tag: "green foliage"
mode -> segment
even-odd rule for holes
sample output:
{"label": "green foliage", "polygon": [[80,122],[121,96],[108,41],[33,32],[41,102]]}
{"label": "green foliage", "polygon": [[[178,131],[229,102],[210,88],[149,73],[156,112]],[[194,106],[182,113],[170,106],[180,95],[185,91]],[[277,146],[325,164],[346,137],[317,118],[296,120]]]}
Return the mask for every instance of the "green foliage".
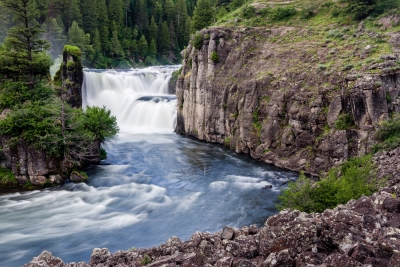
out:
{"label": "green foliage", "polygon": [[291,7],[279,7],[271,10],[270,13],[272,20],[277,21],[282,21],[287,20],[296,15],[297,13],[296,9],[295,9]]}
{"label": "green foliage", "polygon": [[141,261],[141,265],[144,266],[145,266],[151,263],[151,261],[150,257],[146,254],[145,254],[142,259]]}
{"label": "green foliage", "polygon": [[329,31],[327,35],[328,38],[332,38],[341,39],[343,37],[344,33],[341,31],[337,29],[333,29]]}
{"label": "green foliage", "polygon": [[10,188],[17,187],[18,185],[18,183],[12,171],[8,169],[0,167],[0,188]]}
{"label": "green foliage", "polygon": [[203,42],[203,35],[200,33],[196,33],[193,38],[193,45],[196,49],[200,50],[202,46]]}
{"label": "green foliage", "polygon": [[373,151],[376,152],[383,149],[388,150],[396,148],[400,145],[400,114],[394,114],[392,118],[387,121],[385,121],[380,124],[376,133],[376,137],[380,142],[373,147]]}
{"label": "green foliage", "polygon": [[377,16],[383,13],[388,10],[398,8],[400,4],[400,0],[343,0],[341,1],[347,4],[347,12],[351,14],[355,20],[361,20],[369,16]]}
{"label": "green foliage", "polygon": [[312,18],[315,14],[314,13],[313,7],[305,7],[307,8],[303,8],[300,12],[300,18],[304,19],[308,19]]}
{"label": "green foliage", "polygon": [[[28,16],[29,29],[25,37],[34,36],[31,40],[35,45],[37,33],[41,33],[51,44],[50,54],[55,57],[60,54],[65,43],[77,46],[82,50],[84,65],[92,67],[110,67],[110,65],[128,61],[135,64],[165,64],[176,63],[180,61],[180,52],[190,40],[191,19],[196,0],[167,0],[150,2],[146,0],[129,1],[121,0],[70,0],[66,1],[58,0],[53,1],[17,0],[2,0],[6,6],[11,8],[16,7]],[[7,9],[0,13],[0,42],[4,40],[5,35],[11,26],[16,26],[16,22],[25,20],[13,19],[14,14]],[[143,34],[150,48],[152,39],[155,43],[156,52],[149,54],[145,53],[139,57],[137,44]],[[208,20],[208,25],[213,22],[213,5],[209,3],[209,7],[203,11],[212,15],[205,20],[194,20],[201,23]],[[14,66],[0,61],[0,68],[8,65],[7,73],[8,77],[14,70]],[[198,17],[202,14],[202,4],[200,0],[197,9]],[[8,46],[10,53],[15,45],[11,44]],[[30,66],[25,62],[21,62],[20,66]],[[37,51],[44,51],[49,47],[43,47]],[[16,77],[21,74],[15,71]],[[35,50],[36,46],[30,46]],[[43,45],[48,45],[45,41]],[[149,56],[149,60],[145,60]]]}
{"label": "green foliage", "polygon": [[55,99],[51,99],[51,101],[38,101],[32,102],[28,101],[26,102],[18,108],[13,110],[6,118],[0,121],[0,134],[7,135],[12,137],[11,141],[14,143],[18,142],[21,137],[26,141],[34,146],[35,148],[44,150],[48,152],[48,154],[58,155],[60,151],[62,142],[61,129],[61,123],[59,120],[60,113],[59,104],[60,102]]}
{"label": "green foliage", "polygon": [[384,185],[386,181],[379,181],[376,176],[376,168],[373,162],[371,154],[360,158],[353,158],[343,163],[338,167],[332,168],[325,177],[323,177],[320,181],[316,182],[308,178],[302,173],[296,182],[290,182],[287,189],[278,197],[280,203],[277,207],[281,210],[286,208],[295,209],[306,212],[321,212],[328,208],[331,209],[340,204],[344,204],[353,199],[357,199],[363,195],[370,195],[377,191],[379,187]]}
{"label": "green foliage", "polygon": [[30,90],[26,83],[22,82],[15,82],[7,81],[2,84],[0,82],[0,107],[3,109],[21,105],[27,101],[32,101],[34,102],[49,98],[49,97],[55,93],[51,88],[42,83],[38,83],[35,87],[35,90]]}
{"label": "green foliage", "polygon": [[248,5],[244,6],[241,12],[243,18],[248,19],[249,19],[255,16],[256,14],[256,10],[254,6],[253,6]]}
{"label": "green foliage", "polygon": [[104,148],[100,148],[100,159],[103,160],[107,158],[107,153],[105,149]]}
{"label": "green foliage", "polygon": [[11,145],[16,144],[21,138],[37,149],[43,150],[50,155],[61,156],[64,150],[78,154],[85,153],[84,151],[93,145],[94,141],[102,142],[116,134],[118,129],[115,117],[111,116],[110,111],[104,108],[90,107],[84,112],[80,109],[74,109],[66,105],[65,111],[67,119],[65,123],[66,127],[63,139],[61,116],[61,100],[53,95],[46,100],[28,101],[20,105],[13,107],[11,111],[6,118],[0,121],[0,134],[10,136],[11,138]]}
{"label": "green foliage", "polygon": [[214,18],[213,10],[211,5],[210,0],[197,0],[197,5],[194,11],[192,20],[191,25],[191,32],[195,32],[200,30],[208,26],[210,26]]}
{"label": "green foliage", "polygon": [[35,83],[46,77],[49,73],[49,68],[51,64],[50,58],[45,52],[49,47],[48,42],[39,38],[43,31],[36,19],[40,14],[35,1],[17,0],[3,0],[2,3],[14,17],[14,26],[8,30],[8,35],[5,40],[0,56],[0,77],[6,77],[11,80],[16,81],[23,81],[27,82],[30,89],[33,89]]}
{"label": "green foliage", "polygon": [[211,58],[214,63],[218,63],[219,61],[218,53],[215,51],[213,51],[211,55]]}
{"label": "green foliage", "polygon": [[226,137],[224,140],[224,146],[229,147],[230,147],[231,142],[231,138],[230,137]]}
{"label": "green foliage", "polygon": [[112,137],[117,134],[119,130],[117,124],[116,117],[111,115],[111,111],[106,109],[105,107],[101,108],[97,107],[87,107],[87,108],[84,114],[84,125],[85,129],[92,133],[95,139],[103,142],[108,138]]}
{"label": "green foliage", "polygon": [[335,124],[335,129],[342,130],[346,130],[354,127],[355,126],[354,121],[351,115],[349,114],[341,114],[338,118],[337,122]]}

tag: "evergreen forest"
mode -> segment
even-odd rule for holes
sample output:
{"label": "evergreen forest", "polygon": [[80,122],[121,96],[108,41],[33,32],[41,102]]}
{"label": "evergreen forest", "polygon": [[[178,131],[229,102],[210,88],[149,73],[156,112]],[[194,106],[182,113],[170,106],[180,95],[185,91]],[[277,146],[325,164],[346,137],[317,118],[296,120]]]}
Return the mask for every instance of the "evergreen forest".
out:
{"label": "evergreen forest", "polygon": [[[47,40],[50,44],[50,52],[53,59],[57,58],[62,52],[63,46],[67,44],[79,47],[83,54],[83,62],[84,66],[96,68],[125,67],[131,67],[149,65],[180,63],[181,59],[180,53],[187,45],[191,36],[194,32],[212,24],[217,18],[229,11],[235,9],[243,4],[244,0],[223,1],[197,0],[37,0],[28,2],[34,3],[39,11],[37,19],[42,31],[42,38]],[[0,43],[4,42],[8,30],[17,24],[14,15],[3,6],[0,9]]]}

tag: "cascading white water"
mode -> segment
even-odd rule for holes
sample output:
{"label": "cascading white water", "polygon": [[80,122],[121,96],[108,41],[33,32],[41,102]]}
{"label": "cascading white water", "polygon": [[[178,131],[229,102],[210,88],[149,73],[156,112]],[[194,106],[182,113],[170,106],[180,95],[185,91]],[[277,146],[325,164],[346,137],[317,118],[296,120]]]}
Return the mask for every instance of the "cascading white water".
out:
{"label": "cascading white water", "polygon": [[166,67],[151,67],[143,69],[134,69],[121,71],[111,70],[85,70],[84,74],[83,93],[83,107],[90,106],[104,106],[112,111],[111,112],[117,119],[121,132],[140,133],[172,133],[176,124],[176,97],[168,94],[168,85],[173,71],[177,70],[180,66],[168,66]]}

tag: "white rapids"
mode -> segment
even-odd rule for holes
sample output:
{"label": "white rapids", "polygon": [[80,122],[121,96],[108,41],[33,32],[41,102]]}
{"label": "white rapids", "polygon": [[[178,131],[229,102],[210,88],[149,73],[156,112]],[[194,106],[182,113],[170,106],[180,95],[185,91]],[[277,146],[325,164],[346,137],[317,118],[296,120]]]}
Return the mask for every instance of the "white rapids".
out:
{"label": "white rapids", "polygon": [[116,116],[121,132],[134,133],[172,133],[176,125],[176,108],[177,104],[176,97],[168,94],[168,85],[173,71],[177,70],[181,66],[151,67],[142,69],[120,70],[85,70],[84,74],[83,93],[83,107],[92,106],[105,107],[111,110],[112,115]]}

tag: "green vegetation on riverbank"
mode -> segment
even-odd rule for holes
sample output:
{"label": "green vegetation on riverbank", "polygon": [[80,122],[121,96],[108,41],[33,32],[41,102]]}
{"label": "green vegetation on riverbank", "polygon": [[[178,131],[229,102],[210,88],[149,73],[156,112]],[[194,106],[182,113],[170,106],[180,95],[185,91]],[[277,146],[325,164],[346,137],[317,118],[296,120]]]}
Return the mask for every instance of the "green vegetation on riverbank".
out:
{"label": "green vegetation on riverbank", "polygon": [[283,191],[279,197],[280,203],[277,207],[282,210],[286,208],[295,209],[306,212],[321,212],[328,208],[332,209],[338,205],[347,203],[350,199],[357,199],[363,195],[369,196],[378,190],[380,187],[385,185],[386,180],[378,180],[376,173],[376,167],[373,162],[371,154],[360,158],[352,158],[338,166],[333,168],[317,182],[314,181],[301,174],[299,179],[294,182],[290,182],[287,189]]}

